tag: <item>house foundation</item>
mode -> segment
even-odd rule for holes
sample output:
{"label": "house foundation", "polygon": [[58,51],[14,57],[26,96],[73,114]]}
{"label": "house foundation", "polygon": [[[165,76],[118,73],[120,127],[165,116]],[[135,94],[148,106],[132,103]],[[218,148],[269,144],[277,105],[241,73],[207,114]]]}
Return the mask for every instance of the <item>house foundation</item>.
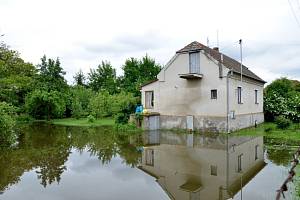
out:
{"label": "house foundation", "polygon": [[[227,116],[222,117],[216,116],[190,116],[192,115],[184,116],[179,116],[161,115],[155,114],[157,115],[150,115],[144,116],[142,126],[144,130],[148,130],[171,129],[180,129],[195,130],[209,132],[227,132]],[[229,131],[234,131],[245,128],[255,126],[255,124],[259,124],[264,122],[264,113],[252,113],[248,114],[237,115],[233,118],[229,118],[228,125]]]}

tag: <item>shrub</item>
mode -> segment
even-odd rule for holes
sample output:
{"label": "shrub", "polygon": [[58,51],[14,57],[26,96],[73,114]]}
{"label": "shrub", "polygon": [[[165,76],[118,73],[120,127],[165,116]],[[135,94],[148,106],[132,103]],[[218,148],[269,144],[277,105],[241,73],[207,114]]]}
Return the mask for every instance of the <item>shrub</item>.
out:
{"label": "shrub", "polygon": [[15,120],[15,111],[14,107],[11,106],[4,102],[0,102],[0,146],[5,146],[13,144],[15,142],[16,136],[14,132]]}
{"label": "shrub", "polygon": [[267,133],[271,132],[273,129],[272,127],[267,127],[269,128],[265,128],[264,131]]}
{"label": "shrub", "polygon": [[92,113],[96,118],[100,118],[105,117],[112,116],[112,110],[111,112],[112,107],[111,102],[111,96],[108,92],[104,91],[98,93],[93,97],[92,97],[90,101],[89,106],[90,113]]}
{"label": "shrub", "polygon": [[88,113],[89,103],[90,105],[90,99],[92,98],[93,94],[93,92],[89,89],[86,88],[82,86],[76,86],[72,88],[71,87],[70,93],[71,91],[70,100],[71,101],[70,104],[72,117],[78,119],[82,117],[87,117]]}
{"label": "shrub", "polygon": [[89,115],[87,118],[88,122],[93,123],[95,121],[95,117],[93,115]]}
{"label": "shrub", "polygon": [[283,116],[278,116],[277,118],[276,116],[275,122],[277,126],[277,128],[284,129],[285,129],[291,126],[291,122],[292,124],[291,120],[288,119]]}
{"label": "shrub", "polygon": [[29,114],[33,117],[37,119],[47,119],[49,120],[54,117],[54,118],[58,118],[62,117],[65,111],[66,107],[66,103],[65,96],[61,93],[57,91],[49,91],[51,92],[40,90],[36,90],[26,96],[25,103],[26,108]]}

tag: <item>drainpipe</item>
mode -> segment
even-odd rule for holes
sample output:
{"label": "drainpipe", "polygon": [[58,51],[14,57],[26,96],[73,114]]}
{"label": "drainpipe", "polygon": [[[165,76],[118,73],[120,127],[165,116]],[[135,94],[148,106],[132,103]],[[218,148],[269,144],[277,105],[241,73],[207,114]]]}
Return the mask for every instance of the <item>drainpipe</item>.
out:
{"label": "drainpipe", "polygon": [[226,132],[229,134],[230,133],[229,128],[229,76],[231,75],[232,71],[233,70],[229,70],[226,76],[226,91],[227,101],[226,99],[227,103],[226,101],[227,105],[226,106],[227,110],[226,125]]}

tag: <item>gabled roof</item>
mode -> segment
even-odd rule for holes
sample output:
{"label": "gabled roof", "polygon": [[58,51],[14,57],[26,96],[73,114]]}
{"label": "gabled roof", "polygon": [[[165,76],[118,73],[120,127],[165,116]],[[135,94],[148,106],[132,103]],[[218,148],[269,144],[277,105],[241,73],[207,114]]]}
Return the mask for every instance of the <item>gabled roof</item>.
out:
{"label": "gabled roof", "polygon": [[[233,70],[234,73],[240,74],[241,72],[241,66],[240,62],[237,61],[230,57],[219,52],[218,50],[212,49],[196,41],[194,41],[183,48],[177,51],[176,53],[185,53],[193,51],[203,50],[212,57],[216,60],[220,62],[226,67]],[[267,82],[265,81],[251,71],[245,66],[243,64],[242,72],[243,76],[245,76],[260,82],[265,83]],[[221,55],[223,55],[223,61],[221,61]]]}

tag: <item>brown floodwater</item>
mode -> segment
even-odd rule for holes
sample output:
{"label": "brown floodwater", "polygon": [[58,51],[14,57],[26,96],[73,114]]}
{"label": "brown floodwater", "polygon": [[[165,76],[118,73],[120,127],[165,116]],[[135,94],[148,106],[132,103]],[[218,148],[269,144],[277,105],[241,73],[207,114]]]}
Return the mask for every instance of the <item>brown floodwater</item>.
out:
{"label": "brown floodwater", "polygon": [[[142,200],[162,200],[166,199],[187,200],[260,199],[275,199],[276,191],[287,176],[295,144],[291,145],[287,142],[262,137],[215,135],[217,134],[186,134],[169,131],[158,131],[138,133],[128,133],[116,132],[110,127],[87,128],[56,126],[45,124],[32,124],[34,125],[20,127],[18,143],[11,148],[0,150],[0,200],[108,200]],[[289,190],[285,193],[286,199],[298,199],[300,182],[297,173],[295,181],[288,185]]]}

